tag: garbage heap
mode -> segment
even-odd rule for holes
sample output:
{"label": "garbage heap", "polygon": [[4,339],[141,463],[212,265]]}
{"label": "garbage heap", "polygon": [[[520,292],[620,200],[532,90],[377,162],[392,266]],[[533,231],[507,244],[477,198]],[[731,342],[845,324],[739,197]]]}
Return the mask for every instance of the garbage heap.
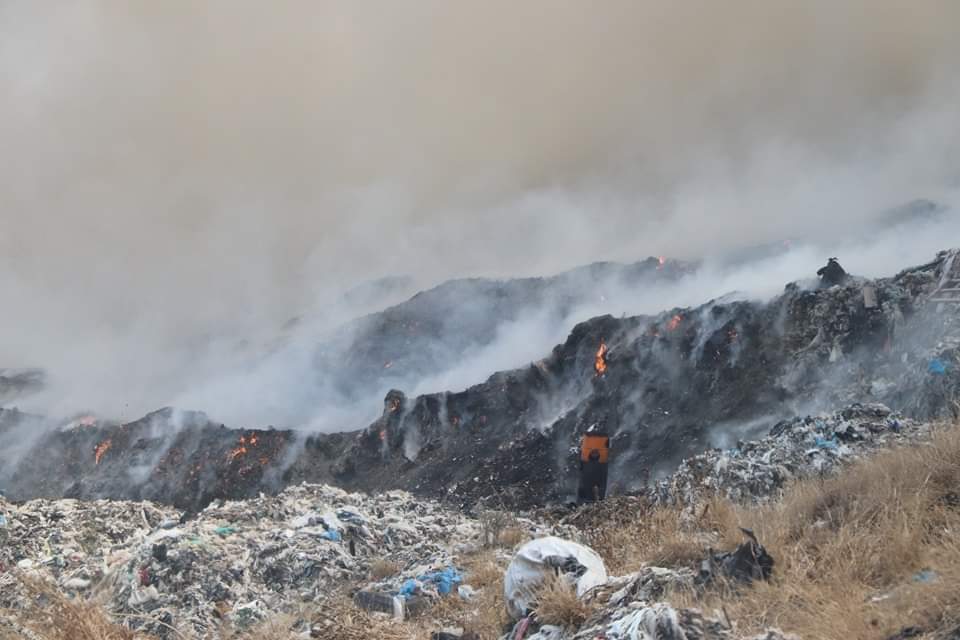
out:
{"label": "garbage heap", "polygon": [[[722,574],[725,579],[744,584],[769,577],[774,561],[754,537],[730,553],[709,556],[699,574],[688,568],[676,570],[651,566],[621,577],[608,577],[602,565],[597,566],[589,559],[593,551],[566,541],[548,538],[530,542],[519,550],[507,572],[505,595],[511,615],[518,622],[500,640],[594,640],[598,638],[613,640],[731,640],[745,637],[734,632],[734,627],[722,612],[706,615],[698,609],[676,608],[668,603],[671,593],[690,593]],[[578,625],[539,624],[535,616],[521,610],[533,605],[526,596],[534,591],[523,591],[522,577],[535,578],[535,560],[540,560],[545,568],[556,567],[555,572],[575,585],[578,594],[586,588],[580,598],[591,613]],[[580,559],[590,565],[585,571],[573,571],[560,565],[555,554],[567,553],[565,546],[573,549],[567,563],[576,565]],[[769,629],[762,634],[751,636],[748,640],[787,640],[794,636],[786,636],[776,629]]]}
{"label": "garbage heap", "polygon": [[[294,613],[299,606],[335,596],[349,596],[348,589],[370,581],[373,566],[388,567],[387,575],[365,590],[373,594],[385,589],[388,599],[407,589],[422,601],[467,585],[456,569],[458,555],[478,548],[482,537],[479,521],[401,491],[372,496],[353,494],[329,486],[301,485],[288,488],[278,495],[237,502],[215,502],[191,519],[182,521],[180,511],[150,503],[102,501],[37,500],[18,505],[0,500],[0,609],[15,612],[4,624],[16,625],[16,614],[31,605],[22,578],[39,578],[54,582],[64,594],[95,598],[120,621],[163,638],[175,627],[180,634],[192,633],[199,637],[220,637],[223,628],[242,630],[278,613]],[[311,637],[308,621],[303,621],[305,637]],[[544,533],[533,526],[532,535]]]}
{"label": "garbage heap", "polygon": [[767,436],[755,441],[741,442],[729,449],[713,449],[683,461],[675,472],[648,489],[648,497],[657,504],[692,504],[705,495],[722,495],[734,501],[762,501],[773,497],[792,479],[830,474],[845,464],[872,451],[921,440],[930,434],[931,424],[908,419],[879,403],[855,403],[839,411],[812,416],[798,417],[775,424]]}

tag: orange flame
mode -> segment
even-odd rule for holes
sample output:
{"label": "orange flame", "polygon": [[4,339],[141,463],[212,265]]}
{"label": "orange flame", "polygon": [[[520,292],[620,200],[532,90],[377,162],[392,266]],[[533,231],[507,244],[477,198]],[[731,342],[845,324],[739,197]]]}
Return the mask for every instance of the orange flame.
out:
{"label": "orange flame", "polygon": [[661,256],[657,258],[658,262],[657,270],[658,269],[659,270],[663,268],[666,262],[666,258]]}
{"label": "orange flame", "polygon": [[606,358],[607,348],[605,342],[601,339],[600,345],[596,353],[594,367],[596,376],[600,376],[604,374],[607,368]]}
{"label": "orange flame", "polygon": [[233,460],[248,453],[248,446],[255,446],[257,442],[257,435],[252,435],[249,439],[243,436],[239,437],[238,446],[229,452],[227,456],[227,460]]}
{"label": "orange flame", "polygon": [[673,331],[677,329],[683,320],[683,316],[679,314],[675,314],[667,324],[667,328],[669,331]]}
{"label": "orange flame", "polygon": [[112,441],[108,439],[102,442],[96,446],[95,451],[95,464],[98,465],[100,464],[102,458],[105,454],[112,446]]}
{"label": "orange flame", "polygon": [[386,431],[384,430],[380,430],[379,433],[379,438],[381,442],[385,442],[386,440]]}

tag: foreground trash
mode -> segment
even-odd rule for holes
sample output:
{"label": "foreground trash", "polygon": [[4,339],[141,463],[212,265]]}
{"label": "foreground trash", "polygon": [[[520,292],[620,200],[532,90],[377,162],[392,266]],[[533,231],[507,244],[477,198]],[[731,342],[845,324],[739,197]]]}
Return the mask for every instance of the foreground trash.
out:
{"label": "foreground trash", "polygon": [[415,597],[401,598],[401,617],[409,615],[441,592],[457,597],[456,555],[479,547],[480,525],[475,519],[400,491],[372,497],[321,485],[299,485],[272,497],[212,504],[193,519],[180,523],[180,511],[150,503],[60,500],[39,500],[17,505],[0,500],[0,511],[6,515],[7,542],[0,549],[0,609],[22,610],[30,604],[19,582],[20,576],[51,580],[68,595],[98,592],[105,600],[108,612],[128,618],[130,626],[159,635],[170,626],[199,637],[213,633],[225,620],[239,630],[309,602],[321,601],[352,584],[368,582],[372,562],[389,560],[398,570],[385,587],[394,592],[373,604],[394,616],[394,597],[404,583],[414,579],[420,586]]}
{"label": "foreground trash", "polygon": [[717,554],[711,552],[701,564],[700,573],[698,577],[701,583],[707,583],[719,577],[724,578],[733,582],[748,583],[758,580],[767,580],[772,574],[775,562],[773,558],[759,542],[751,530],[747,529],[741,529],[749,540],[738,546],[734,551]]}
{"label": "foreground trash", "polygon": [[537,589],[552,575],[564,576],[575,588],[577,595],[581,597],[593,588],[607,582],[607,572],[602,560],[592,549],[571,541],[555,537],[545,537],[528,542],[518,549],[505,573],[504,592],[508,612],[513,619],[522,618],[535,605]]}
{"label": "foreground trash", "polygon": [[[609,579],[606,584],[597,587],[585,596],[595,607],[595,614],[576,630],[550,625],[539,626],[533,618],[523,618],[507,633],[501,636],[501,640],[666,640],[737,640],[745,637],[736,633],[728,621],[716,616],[709,616],[697,609],[677,608],[658,600],[671,591],[694,588],[696,578],[691,570],[676,571],[660,568],[649,567],[630,575]],[[799,640],[794,636],[785,634],[777,629],[769,629],[761,634],[747,637],[746,640]]]}

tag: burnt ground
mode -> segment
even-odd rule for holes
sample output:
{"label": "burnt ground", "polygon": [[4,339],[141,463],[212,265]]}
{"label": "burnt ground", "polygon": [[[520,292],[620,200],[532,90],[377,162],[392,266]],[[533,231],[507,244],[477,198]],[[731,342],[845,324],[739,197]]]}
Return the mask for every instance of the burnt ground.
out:
{"label": "burnt ground", "polygon": [[[493,280],[481,278],[453,280],[417,294],[407,301],[348,323],[317,346],[313,366],[330,386],[324,390],[347,403],[370,403],[371,392],[381,396],[388,389],[409,387],[447,367],[454,358],[493,343],[502,327],[535,311],[548,313],[558,321],[586,303],[659,283],[668,283],[692,272],[696,265],[674,260],[662,262],[655,257],[631,264],[604,262],[577,268],[552,277]],[[326,372],[337,372],[328,381]]]}
{"label": "burnt ground", "polygon": [[[936,261],[878,281],[856,280],[828,289],[809,289],[793,284],[769,302],[715,300],[693,309],[674,309],[655,316],[616,318],[605,315],[580,324],[544,359],[524,368],[494,374],[486,382],[457,393],[446,392],[407,398],[400,390],[387,393],[382,416],[365,429],[348,433],[309,435],[291,430],[233,429],[210,422],[206,415],[166,409],[125,425],[87,424],[47,433],[8,477],[0,475],[9,498],[52,497],[152,499],[193,512],[215,499],[248,497],[302,481],[325,482],[367,491],[401,488],[468,506],[483,501],[510,506],[524,506],[568,499],[576,482],[574,448],[580,434],[593,426],[612,436],[611,491],[630,491],[673,469],[683,458],[733,439],[758,435],[784,417],[859,401],[879,401],[919,418],[936,417],[951,408],[959,388],[960,319],[954,310],[927,301],[943,275],[944,255]],[[599,345],[606,345],[602,374],[597,371]],[[945,372],[931,372],[934,359],[944,365]]]}

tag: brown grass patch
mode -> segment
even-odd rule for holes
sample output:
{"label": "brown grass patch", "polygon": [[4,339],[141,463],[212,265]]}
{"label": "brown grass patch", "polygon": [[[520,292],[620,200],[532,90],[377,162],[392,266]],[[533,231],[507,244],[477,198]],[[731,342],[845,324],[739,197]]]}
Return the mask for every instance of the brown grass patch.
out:
{"label": "brown grass patch", "polygon": [[[58,590],[56,585],[38,579],[22,578],[21,583],[25,592],[31,597],[31,605],[27,610],[19,612],[0,612],[3,615],[16,620],[28,631],[43,640],[145,640],[151,636],[137,633],[115,622],[98,604],[85,600],[69,598]],[[14,635],[1,636],[12,639]]]}
{"label": "brown grass patch", "polygon": [[483,545],[488,548],[499,547],[511,548],[527,539],[528,535],[519,522],[514,514],[505,511],[489,510],[480,514],[479,518]]}
{"label": "brown grass patch", "polygon": [[545,581],[537,593],[537,605],[534,611],[537,620],[543,624],[555,625],[570,628],[577,627],[587,620],[594,611],[594,606],[578,597],[574,586],[562,577],[554,576]]}
{"label": "brown grass patch", "polygon": [[373,637],[382,640],[429,640],[430,632],[419,621],[406,622],[398,622],[384,615],[373,614],[357,607],[348,598],[336,598],[321,606],[315,614],[315,623],[323,628],[322,637],[326,640],[368,640]]}
{"label": "brown grass patch", "polygon": [[[739,506],[718,498],[692,509],[657,508],[633,514],[633,520],[611,528],[600,522],[591,531],[591,542],[614,573],[632,570],[646,563],[668,566],[688,565],[703,557],[707,547],[730,549],[741,540],[737,527],[751,527],[777,561],[772,581],[733,591],[718,589],[702,594],[676,595],[673,603],[711,610],[724,607],[741,632],[759,631],[772,625],[805,637],[842,640],[886,638],[905,626],[916,625],[932,635],[960,626],[960,542],[960,428],[950,428],[935,434],[930,443],[887,451],[858,462],[834,477],[801,481],[789,488],[780,502],[766,506]],[[938,577],[928,582],[914,579],[918,572],[929,567]]]}
{"label": "brown grass patch", "polygon": [[378,581],[382,580],[397,574],[401,571],[402,567],[399,563],[385,559],[376,559],[371,562],[369,571],[371,579]]}

